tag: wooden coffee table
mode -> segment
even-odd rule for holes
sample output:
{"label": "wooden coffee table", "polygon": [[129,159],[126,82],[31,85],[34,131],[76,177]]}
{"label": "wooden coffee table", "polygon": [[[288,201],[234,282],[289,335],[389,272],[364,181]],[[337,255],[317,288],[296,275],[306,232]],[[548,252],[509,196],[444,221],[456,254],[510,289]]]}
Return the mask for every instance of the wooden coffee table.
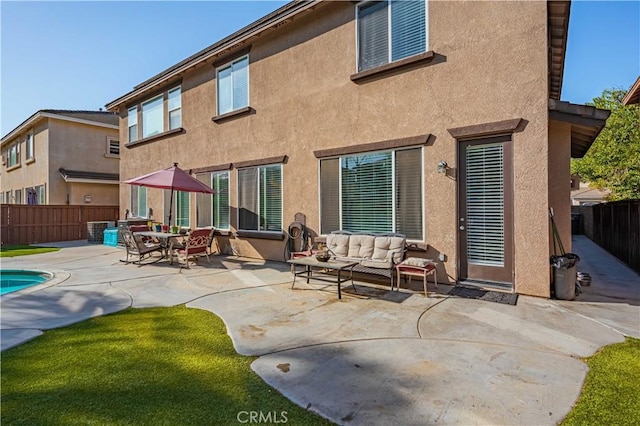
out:
{"label": "wooden coffee table", "polygon": [[[297,275],[302,275],[306,277],[306,283],[308,284],[310,279],[313,279],[337,284],[338,290],[338,296],[341,300],[341,283],[350,280],[355,291],[353,280],[353,267],[359,264],[356,262],[340,261],[331,259],[325,262],[322,262],[316,259],[315,256],[308,256],[306,257],[296,258],[286,261],[292,265],[293,280],[291,288],[293,289]],[[337,278],[333,279],[326,275],[322,276],[313,275],[313,272],[319,272],[318,269],[327,270],[333,270],[337,272]],[[349,277],[342,278],[342,271],[350,271]],[[295,266],[304,266],[303,271],[297,271]]]}

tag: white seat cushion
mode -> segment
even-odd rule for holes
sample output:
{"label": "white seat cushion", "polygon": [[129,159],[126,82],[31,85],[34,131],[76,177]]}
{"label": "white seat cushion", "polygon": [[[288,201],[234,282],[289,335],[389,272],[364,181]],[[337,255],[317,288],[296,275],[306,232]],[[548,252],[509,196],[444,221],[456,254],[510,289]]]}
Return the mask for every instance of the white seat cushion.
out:
{"label": "white seat cushion", "polygon": [[351,235],[349,239],[348,250],[348,257],[365,258],[371,258],[374,251],[374,247],[375,237],[370,235]]}

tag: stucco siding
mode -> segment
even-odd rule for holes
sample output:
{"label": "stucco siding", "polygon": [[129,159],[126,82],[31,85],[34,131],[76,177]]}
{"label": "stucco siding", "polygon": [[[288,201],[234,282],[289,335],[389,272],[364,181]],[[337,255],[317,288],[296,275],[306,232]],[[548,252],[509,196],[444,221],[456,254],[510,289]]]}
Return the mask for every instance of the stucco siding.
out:
{"label": "stucco siding", "polygon": [[[546,3],[542,2],[429,2],[429,49],[437,54],[431,62],[356,83],[349,77],[356,72],[355,7],[352,2],[334,2],[298,17],[278,30],[253,39],[249,56],[250,105],[255,111],[251,114],[216,123],[211,120],[217,114],[215,68],[208,63],[182,76],[182,110],[184,133],[123,149],[120,169],[122,181],[178,162],[185,170],[283,155],[289,156],[283,167],[283,224],[285,228],[299,211],[306,215],[308,227],[319,234],[318,160],[312,151],[428,134],[434,135],[424,147],[424,238],[420,243],[429,246],[429,255],[443,254],[447,257],[439,281],[457,279],[456,167],[457,143],[446,129],[523,117],[523,127],[513,134],[515,278],[517,292],[548,297],[548,194],[547,31]],[[283,260],[283,242],[231,237],[230,242],[237,254]],[[148,206],[162,212],[161,191],[149,190]],[[237,206],[237,170],[230,171],[231,206]],[[452,167],[449,177],[436,172],[436,164],[443,159]],[[126,107],[121,108],[121,140],[126,141],[127,128]],[[121,186],[120,203],[123,209],[130,204],[128,185]],[[236,210],[231,211],[232,229],[237,226]],[[195,208],[192,208],[192,227],[195,223]]]}

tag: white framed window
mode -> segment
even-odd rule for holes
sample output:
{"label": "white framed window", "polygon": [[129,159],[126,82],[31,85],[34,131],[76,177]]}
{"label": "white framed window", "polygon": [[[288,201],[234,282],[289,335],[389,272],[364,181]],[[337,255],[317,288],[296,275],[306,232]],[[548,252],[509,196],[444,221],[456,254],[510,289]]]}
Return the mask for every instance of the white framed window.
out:
{"label": "white framed window", "polygon": [[206,194],[200,193],[196,194],[196,219],[197,227],[205,227],[212,226],[217,229],[230,230],[229,180],[229,171],[218,172],[198,174],[196,178],[200,181],[206,184],[215,190],[216,194]]}
{"label": "white framed window", "polygon": [[0,204],[1,204],[5,203],[4,198],[4,192],[0,192]]}
{"label": "white framed window", "polygon": [[137,105],[128,109],[128,130],[129,142],[135,142],[138,138],[138,110]]}
{"label": "white framed window", "polygon": [[[171,190],[164,190],[163,193],[164,221],[172,225],[183,227],[190,227],[190,193],[181,191],[173,191],[173,203],[171,203]],[[169,215],[171,212],[171,223],[169,223]]]}
{"label": "white framed window", "polygon": [[406,235],[407,239],[420,241],[424,239],[423,228],[423,181],[422,148],[403,149],[357,154],[320,160],[320,205],[321,233],[326,234],[339,230],[358,232],[396,232]]}
{"label": "white framed window", "polygon": [[136,217],[147,218],[147,188],[141,186],[131,185],[131,206],[130,213],[132,217]]}
{"label": "white framed window", "polygon": [[34,141],[33,134],[29,133],[26,138],[26,159],[28,160],[34,158]]}
{"label": "white framed window", "polygon": [[11,204],[12,202],[11,191],[6,191],[5,196],[5,203],[7,204]]}
{"label": "white framed window", "polygon": [[164,132],[163,94],[156,97],[142,103],[142,137],[145,138]]}
{"label": "white framed window", "polygon": [[16,189],[14,192],[14,204],[23,204],[22,193],[22,189]]}
{"label": "white framed window", "polygon": [[106,156],[108,157],[119,158],[120,154],[120,147],[119,140],[116,138],[111,137],[107,137],[106,144]]}
{"label": "white framed window", "polygon": [[373,68],[418,54],[426,51],[428,45],[427,0],[389,0],[385,1],[369,1],[360,3],[356,6],[357,22],[357,72]]}
{"label": "white framed window", "polygon": [[181,85],[175,88],[168,91],[168,99],[167,103],[169,124],[169,130],[180,128],[182,126],[181,117]]}
{"label": "white framed window", "polygon": [[16,165],[20,163],[20,145],[19,143],[15,143],[11,146],[10,146],[7,152],[7,167],[11,167]]}
{"label": "white framed window", "polygon": [[217,105],[218,115],[220,115],[240,109],[249,105],[249,76],[248,67],[249,61],[248,56],[244,56],[217,69]]}
{"label": "white framed window", "polygon": [[238,222],[240,230],[269,231],[282,232],[282,210],[283,202],[282,179],[282,165],[278,164],[242,169],[238,169]]}
{"label": "white framed window", "polygon": [[37,196],[37,204],[42,205],[46,204],[46,198],[45,185],[44,184],[40,185],[39,185],[35,188]]}

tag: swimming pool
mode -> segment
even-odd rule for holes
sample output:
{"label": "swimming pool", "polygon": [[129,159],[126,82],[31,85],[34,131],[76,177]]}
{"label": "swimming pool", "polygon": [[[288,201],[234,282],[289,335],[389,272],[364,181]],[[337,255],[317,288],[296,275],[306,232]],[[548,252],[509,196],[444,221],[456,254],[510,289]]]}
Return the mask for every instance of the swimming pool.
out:
{"label": "swimming pool", "polygon": [[52,274],[46,272],[30,270],[0,270],[0,294],[4,294],[14,292],[29,287],[42,283],[52,278]]}

